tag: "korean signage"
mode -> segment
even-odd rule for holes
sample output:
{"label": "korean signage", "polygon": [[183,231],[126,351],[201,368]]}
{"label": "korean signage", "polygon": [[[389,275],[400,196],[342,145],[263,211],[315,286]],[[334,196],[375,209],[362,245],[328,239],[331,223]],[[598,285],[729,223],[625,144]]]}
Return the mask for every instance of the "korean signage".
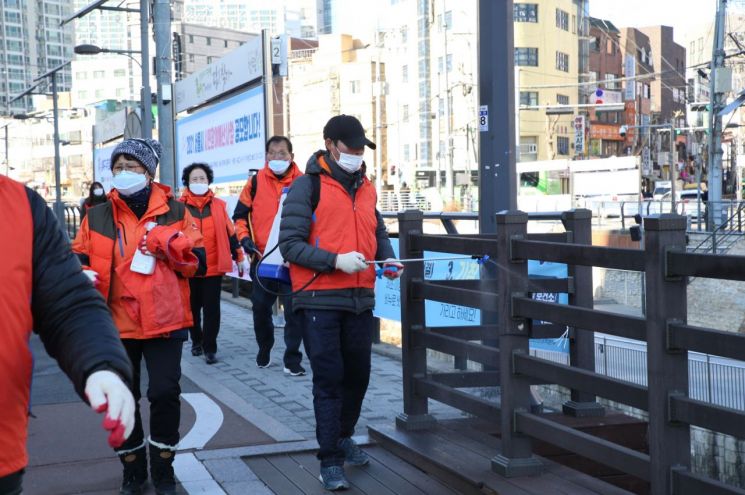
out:
{"label": "korean signage", "polygon": [[106,147],[94,149],[94,180],[99,182],[103,185],[106,192],[108,193],[112,186],[112,180],[113,176],[111,171],[111,167],[110,163],[111,155],[116,146],[116,144]]}
{"label": "korean signage", "polygon": [[627,54],[625,58],[625,76],[627,79],[625,83],[624,100],[628,101],[636,99],[636,79],[635,67],[636,61],[634,55]]}
{"label": "korean signage", "polygon": [[652,175],[652,167],[651,154],[649,146],[644,146],[642,152],[642,176],[648,176]]}
{"label": "korean signage", "polygon": [[[447,257],[447,253],[436,253],[424,251],[424,280],[474,280],[480,278],[480,266],[477,261],[470,259],[462,259],[437,261],[433,260],[427,261],[426,258]],[[425,308],[426,326],[431,327],[456,326],[476,326],[481,324],[480,309],[433,301],[425,300]],[[376,303],[374,315],[380,318],[396,321],[401,321],[400,280],[376,279],[375,291]],[[530,275],[542,278],[563,278],[567,276],[566,265],[555,263],[543,263],[533,260],[528,260],[528,271]],[[567,295],[556,293],[533,294],[534,299],[554,302],[567,303]],[[396,256],[399,257],[399,246],[398,239],[390,239]]]}
{"label": "korean signage", "polygon": [[585,147],[585,118],[582,114],[574,117],[573,125],[574,129],[574,142],[575,154],[579,155],[584,153]]}
{"label": "korean signage", "polygon": [[264,94],[262,87],[258,86],[243,93],[197,113],[178,120],[176,124],[176,151],[178,178],[186,166],[195,162],[203,162],[208,164],[214,169],[214,183],[220,183],[247,180],[249,169],[263,169],[265,156],[265,140]]}
{"label": "korean signage", "polygon": [[620,125],[611,124],[593,123],[589,131],[589,135],[590,139],[597,139],[617,141],[622,141],[624,138],[620,136]]}
{"label": "korean signage", "polygon": [[262,37],[256,37],[237,48],[210,65],[182,80],[175,82],[175,101],[176,111],[180,112],[205,102],[227,92],[261,77],[263,73]]}

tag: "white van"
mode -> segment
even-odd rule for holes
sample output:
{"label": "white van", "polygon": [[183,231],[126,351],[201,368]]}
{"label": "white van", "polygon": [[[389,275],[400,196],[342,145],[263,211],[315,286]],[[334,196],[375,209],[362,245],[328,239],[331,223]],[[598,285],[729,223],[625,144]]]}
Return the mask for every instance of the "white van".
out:
{"label": "white van", "polygon": [[671,191],[672,185],[671,181],[655,181],[655,187],[653,191],[653,199],[657,200],[658,199],[662,199],[665,195]]}

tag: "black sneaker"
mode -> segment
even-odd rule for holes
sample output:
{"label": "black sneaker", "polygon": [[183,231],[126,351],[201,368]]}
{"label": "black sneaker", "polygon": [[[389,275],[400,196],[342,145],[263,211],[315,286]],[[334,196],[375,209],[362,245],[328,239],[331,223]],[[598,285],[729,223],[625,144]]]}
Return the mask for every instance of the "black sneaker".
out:
{"label": "black sneaker", "polygon": [[257,355],[256,359],[256,363],[259,368],[264,368],[268,367],[271,363],[270,354],[270,349],[260,349]]}
{"label": "black sneaker", "polygon": [[203,349],[201,345],[193,345],[191,349],[191,352],[193,356],[201,356],[203,353]]}
{"label": "black sneaker", "polygon": [[299,364],[295,364],[293,365],[285,366],[284,369],[284,373],[293,376],[303,376],[306,374],[306,370]]}
{"label": "black sneaker", "polygon": [[207,364],[214,364],[218,362],[218,360],[215,355],[215,353],[212,353],[209,352],[205,353],[205,359]]}

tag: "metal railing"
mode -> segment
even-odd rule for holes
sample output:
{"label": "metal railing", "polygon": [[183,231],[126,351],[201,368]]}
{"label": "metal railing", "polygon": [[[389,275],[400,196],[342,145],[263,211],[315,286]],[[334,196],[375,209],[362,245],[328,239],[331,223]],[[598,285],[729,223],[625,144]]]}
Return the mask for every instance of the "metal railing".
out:
{"label": "metal railing", "polygon": [[[480,235],[423,235],[423,214],[417,210],[399,213],[401,258],[420,258],[424,250],[469,255],[488,255],[491,261],[484,266],[481,280],[425,281],[422,264],[410,264],[403,273],[401,284],[402,347],[404,411],[396,421],[401,428],[426,428],[434,420],[428,413],[428,399],[437,400],[476,416],[501,422],[501,450],[492,461],[493,469],[504,476],[520,476],[540,472],[544,467],[532,453],[532,440],[544,441],[649,482],[651,494],[725,493],[741,494],[745,491],[691,472],[691,425],[745,439],[745,412],[689,396],[689,364],[688,351],[692,351],[739,360],[745,359],[745,335],[687,325],[687,278],[692,276],[745,281],[745,256],[686,253],[686,219],[677,215],[644,218],[645,240],[644,250],[591,246],[591,211],[575,210],[562,214],[565,234],[527,234],[528,215],[520,211],[497,214],[497,233]],[[603,409],[594,398],[598,396],[648,412],[648,455],[582,432],[531,411],[530,385],[555,383],[571,389],[571,400],[563,405],[564,415],[602,414]],[[642,271],[646,285],[644,318],[593,310],[592,267]],[[594,332],[647,342],[646,376],[627,381],[597,373]],[[427,328],[425,321],[425,299],[480,308],[483,314],[481,327]],[[530,338],[558,337],[569,325],[571,341],[568,365],[530,355]],[[426,349],[432,349],[483,364],[483,371],[428,373]],[[567,279],[529,279],[527,260],[568,264]],[[458,389],[500,385],[499,404]],[[570,304],[566,305],[532,299],[529,294],[537,292],[568,292]],[[533,325],[533,320],[552,323],[548,325]]]}

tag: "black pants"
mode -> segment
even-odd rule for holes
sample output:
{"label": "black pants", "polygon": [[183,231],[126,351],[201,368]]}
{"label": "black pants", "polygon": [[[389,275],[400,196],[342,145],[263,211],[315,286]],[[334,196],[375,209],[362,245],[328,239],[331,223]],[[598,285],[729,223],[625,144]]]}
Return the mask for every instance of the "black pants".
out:
{"label": "black pants", "polygon": [[[274,343],[274,325],[272,319],[272,308],[278,297],[263,289],[256,280],[255,269],[255,263],[251,267],[252,288],[251,297],[254,328],[257,343],[260,349],[272,350]],[[285,324],[284,329],[285,352],[283,360],[285,367],[301,364],[302,356],[300,346],[302,339],[302,327],[300,315],[292,311],[291,296],[283,296],[282,301],[284,309]],[[261,283],[268,289],[276,293],[283,294],[291,292],[291,287],[272,279],[261,278]]]}
{"label": "black pants", "polygon": [[144,435],[139,405],[141,394],[140,387],[141,365],[143,356],[149,377],[147,396],[150,406],[150,436],[153,441],[171,446],[176,446],[180,439],[179,431],[180,413],[180,382],[181,372],[180,363],[184,339],[172,338],[139,339],[121,339],[133,366],[133,386],[132,391],[135,401],[135,424],[132,434],[118,450],[129,450],[137,447],[143,443]]}
{"label": "black pants", "polygon": [[344,311],[322,310],[303,310],[305,345],[313,372],[313,391],[317,438],[320,448],[318,455],[322,466],[342,465],[345,457],[343,452],[338,446],[339,439],[352,436],[360,414],[362,403],[368,387],[371,365],[371,350],[374,319],[371,310],[358,314]]}
{"label": "black pants", "polygon": [[9,474],[0,478],[0,495],[18,495],[22,494],[22,482],[24,471],[25,470],[21,470],[14,473]]}
{"label": "black pants", "polygon": [[210,277],[196,277],[189,279],[191,309],[194,322],[190,330],[190,334],[193,346],[201,345],[206,353],[217,353],[217,337],[220,325],[220,296],[222,276],[212,276]]}

